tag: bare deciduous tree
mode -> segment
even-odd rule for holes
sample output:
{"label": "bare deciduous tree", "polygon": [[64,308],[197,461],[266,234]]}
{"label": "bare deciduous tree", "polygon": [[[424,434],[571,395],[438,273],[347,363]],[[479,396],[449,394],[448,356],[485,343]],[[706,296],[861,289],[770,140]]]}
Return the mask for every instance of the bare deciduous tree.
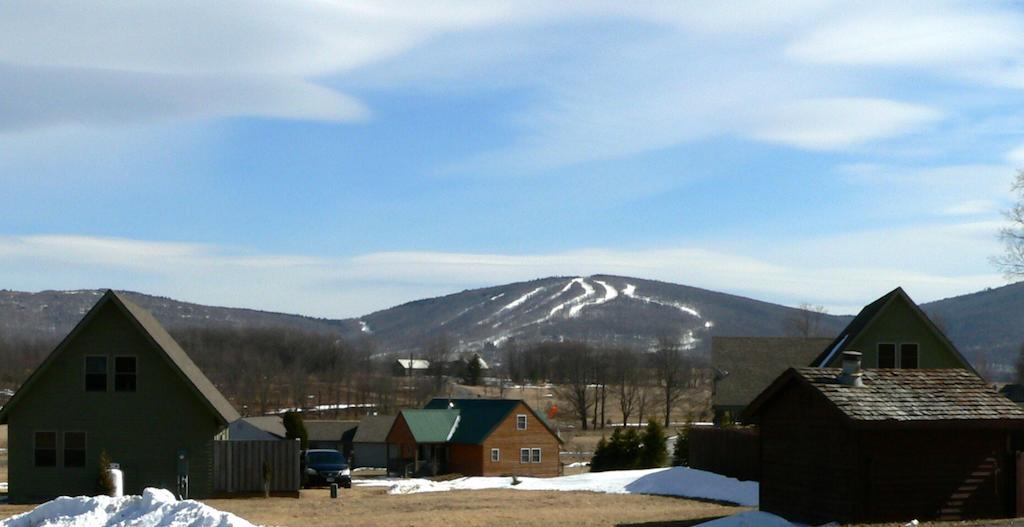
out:
{"label": "bare deciduous tree", "polygon": [[637,408],[641,393],[641,378],[640,357],[637,352],[627,349],[617,349],[612,354],[611,361],[612,381],[614,390],[619,399],[619,406],[624,427],[628,422],[629,418]]}
{"label": "bare deciduous tree", "polygon": [[1018,170],[1010,189],[1017,195],[1017,202],[1008,210],[1004,214],[1009,224],[1000,231],[1000,239],[1004,245],[1004,254],[992,257],[992,261],[1004,274],[1008,279],[1015,280],[1024,277],[1024,170]]}
{"label": "bare deciduous tree", "polygon": [[804,338],[823,336],[823,332],[822,323],[828,310],[823,306],[806,303],[801,303],[785,321],[787,333]]}
{"label": "bare deciduous tree", "polygon": [[672,410],[683,394],[683,389],[686,385],[689,366],[681,350],[677,339],[662,335],[659,339],[658,347],[651,357],[653,373],[659,384],[663,394],[664,425],[669,426]]}
{"label": "bare deciduous tree", "polygon": [[591,362],[592,353],[586,345],[575,345],[573,346],[564,346],[559,349],[556,361],[563,384],[558,390],[560,396],[569,403],[574,415],[579,419],[583,430],[588,430],[589,410],[593,407],[594,399],[590,397],[590,386],[593,374],[593,366]]}

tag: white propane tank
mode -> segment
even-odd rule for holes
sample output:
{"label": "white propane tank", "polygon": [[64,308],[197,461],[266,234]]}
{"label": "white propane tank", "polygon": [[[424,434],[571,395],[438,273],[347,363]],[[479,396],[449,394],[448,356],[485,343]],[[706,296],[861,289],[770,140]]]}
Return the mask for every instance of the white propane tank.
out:
{"label": "white propane tank", "polygon": [[108,467],[108,471],[110,474],[111,480],[113,487],[111,494],[112,497],[123,497],[123,473],[120,469],[118,463],[111,463]]}

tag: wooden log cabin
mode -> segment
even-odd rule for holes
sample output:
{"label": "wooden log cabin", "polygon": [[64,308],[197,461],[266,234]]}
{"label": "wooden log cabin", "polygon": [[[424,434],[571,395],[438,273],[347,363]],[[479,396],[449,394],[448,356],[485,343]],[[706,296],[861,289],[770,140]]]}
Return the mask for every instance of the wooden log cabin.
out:
{"label": "wooden log cabin", "polygon": [[843,368],[791,368],[781,375],[750,404],[744,418],[760,426],[761,446],[760,508],[800,523],[817,524],[833,521],[855,523],[942,519],[949,520],[1014,516],[1016,465],[1010,447],[1011,433],[1024,427],[1024,410],[995,391],[971,371],[963,369],[860,369],[860,353],[845,351]]}
{"label": "wooden log cabin", "polygon": [[389,451],[393,457],[389,460],[390,473],[406,475],[431,475],[441,473],[454,473],[477,476],[513,475],[546,477],[559,475],[562,471],[559,456],[561,439],[547,421],[520,399],[454,399],[440,398],[430,401],[423,409],[402,411],[397,417],[388,435]]}

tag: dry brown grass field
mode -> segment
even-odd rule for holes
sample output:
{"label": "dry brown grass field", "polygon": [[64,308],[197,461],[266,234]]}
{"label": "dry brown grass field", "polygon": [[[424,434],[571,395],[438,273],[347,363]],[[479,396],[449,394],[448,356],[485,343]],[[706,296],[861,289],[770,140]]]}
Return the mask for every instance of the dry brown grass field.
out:
{"label": "dry brown grass field", "polygon": [[[582,492],[550,492],[505,490],[461,491],[404,495],[388,495],[383,488],[357,488],[342,491],[341,499],[331,500],[326,489],[303,490],[301,498],[261,498],[206,500],[206,504],[236,514],[256,524],[287,527],[309,527],[347,525],[355,527],[389,525],[408,527],[433,527],[506,525],[548,527],[643,525],[648,526],[683,526],[734,513],[745,509],[676,498],[633,495],[613,495]],[[28,510],[29,506],[0,505],[0,519]]]}
{"label": "dry brown grass field", "polygon": [[[207,505],[236,514],[258,525],[289,527],[349,525],[355,527],[390,525],[406,527],[432,527],[510,525],[526,527],[622,526],[651,527],[685,527],[749,509],[680,498],[636,495],[616,495],[582,492],[494,490],[460,491],[389,496],[381,487],[357,488],[342,491],[341,499],[331,500],[326,489],[303,490],[301,498],[255,498],[206,500]],[[1021,525],[1021,520],[1006,519],[963,522],[926,522],[920,526],[948,527],[994,525]],[[0,504],[0,520],[30,510],[33,506]]]}

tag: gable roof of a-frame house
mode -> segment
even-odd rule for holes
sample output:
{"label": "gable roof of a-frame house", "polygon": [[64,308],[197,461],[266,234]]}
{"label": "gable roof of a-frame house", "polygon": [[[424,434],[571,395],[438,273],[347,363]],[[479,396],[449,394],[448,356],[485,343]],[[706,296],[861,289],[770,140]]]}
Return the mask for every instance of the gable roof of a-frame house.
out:
{"label": "gable roof of a-frame house", "polygon": [[864,307],[858,314],[816,358],[811,362],[810,367],[826,367],[845,350],[844,346],[853,341],[863,332],[872,326],[886,310],[890,306],[899,301],[905,302],[911,310],[953,355],[970,371],[977,374],[975,369],[948,338],[910,297],[900,286]]}
{"label": "gable roof of a-frame house", "polygon": [[129,301],[113,290],[107,290],[101,298],[43,362],[26,380],[7,404],[0,408],[0,424],[6,424],[10,412],[31,388],[35,381],[43,375],[81,331],[89,325],[100,309],[108,303],[113,303],[155,347],[218,420],[226,425],[241,417],[231,404],[204,374],[181,347],[152,315],[146,310]]}

